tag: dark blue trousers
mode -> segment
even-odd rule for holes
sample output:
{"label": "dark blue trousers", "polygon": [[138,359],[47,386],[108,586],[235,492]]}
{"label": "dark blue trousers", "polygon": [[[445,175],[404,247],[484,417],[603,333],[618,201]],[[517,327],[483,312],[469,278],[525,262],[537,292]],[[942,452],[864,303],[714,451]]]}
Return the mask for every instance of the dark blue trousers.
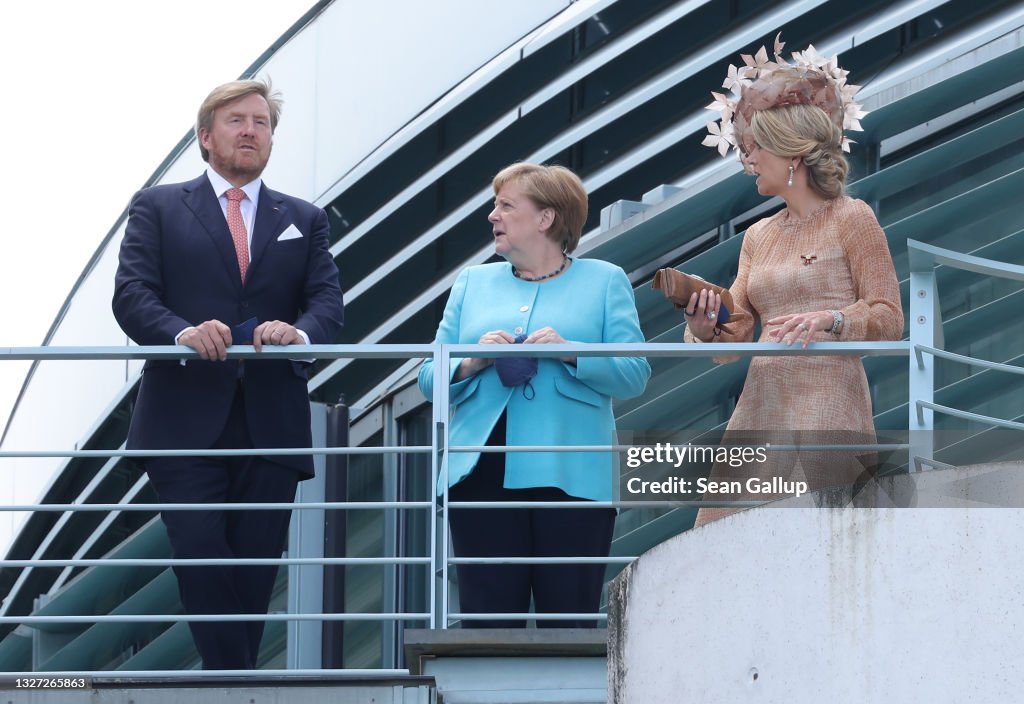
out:
{"label": "dark blue trousers", "polygon": [[[144,465],[161,503],[293,502],[299,477],[298,472],[260,457],[182,458],[150,458]],[[280,558],[285,547],[291,511],[285,510],[199,511],[162,511],[175,558]],[[215,567],[174,567],[185,614],[266,614],[279,566],[219,566]],[[188,623],[205,669],[255,669],[264,627],[264,621],[236,621],[232,622],[192,622]],[[245,417],[244,401],[240,385],[229,419],[213,449],[253,448]]]}
{"label": "dark blue trousers", "polygon": [[[615,509],[524,509],[450,509],[449,520],[455,555],[459,557],[586,556],[608,556],[613,535]],[[530,611],[531,594],[535,613],[593,613],[598,611],[607,565],[461,565],[457,566],[460,611],[464,613],[525,613]],[[558,488],[504,489],[504,454],[484,452],[470,475],[449,490],[450,501],[577,501]],[[462,628],[525,628],[525,620],[499,619],[463,620]],[[595,620],[537,620],[538,627],[596,627]],[[488,445],[504,445],[506,418],[503,413],[488,441]]]}

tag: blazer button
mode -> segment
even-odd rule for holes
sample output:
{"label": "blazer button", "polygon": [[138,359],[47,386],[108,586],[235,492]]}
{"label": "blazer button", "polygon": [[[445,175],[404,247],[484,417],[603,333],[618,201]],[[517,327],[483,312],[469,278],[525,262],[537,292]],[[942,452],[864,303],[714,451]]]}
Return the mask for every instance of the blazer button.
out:
{"label": "blazer button", "polygon": [[520,312],[528,312],[530,308],[528,305],[524,305],[519,308]]}
{"label": "blazer button", "polygon": [[247,301],[243,301],[241,302],[241,306],[243,309],[247,309],[249,306],[248,302]]}
{"label": "blazer button", "polygon": [[516,327],[514,331],[515,335],[519,335],[523,334],[524,330],[522,327]]}

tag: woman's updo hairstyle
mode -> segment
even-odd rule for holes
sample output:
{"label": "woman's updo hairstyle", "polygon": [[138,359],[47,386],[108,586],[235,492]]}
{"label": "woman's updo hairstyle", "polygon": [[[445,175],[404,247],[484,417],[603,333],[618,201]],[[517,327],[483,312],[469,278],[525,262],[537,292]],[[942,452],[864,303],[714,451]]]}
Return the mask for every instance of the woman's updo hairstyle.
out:
{"label": "woman's updo hairstyle", "polygon": [[821,197],[830,200],[843,195],[849,166],[842,149],[842,131],[821,108],[813,105],[796,104],[777,107],[755,112],[752,117],[751,124],[753,135],[759,147],[779,156],[787,158],[800,156],[807,169],[809,186]]}

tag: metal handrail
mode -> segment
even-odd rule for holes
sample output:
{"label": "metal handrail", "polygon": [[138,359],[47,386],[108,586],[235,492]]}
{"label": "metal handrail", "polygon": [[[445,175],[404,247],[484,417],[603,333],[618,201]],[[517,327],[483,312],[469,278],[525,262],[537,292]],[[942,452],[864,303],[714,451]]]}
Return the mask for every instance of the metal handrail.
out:
{"label": "metal handrail", "polygon": [[508,556],[504,557],[449,557],[449,564],[497,564],[520,565],[597,564],[628,564],[636,559],[636,556],[610,556],[606,557],[584,556],[567,556],[525,557]]}
{"label": "metal handrail", "polygon": [[923,353],[971,366],[1020,375],[1024,375],[1024,367],[1010,365],[972,357],[955,353],[929,346],[919,344],[913,346],[919,366],[923,367]]}
{"label": "metal handrail", "polygon": [[35,458],[56,457],[79,458],[114,458],[187,457],[231,457],[261,455],[275,456],[342,455],[410,454],[429,454],[434,450],[429,446],[395,446],[391,447],[356,447],[273,448],[221,449],[199,450],[195,449],[153,450],[104,450],[6,451],[0,451],[0,458]]}
{"label": "metal handrail", "polygon": [[914,240],[908,239],[907,244],[911,270],[917,272],[931,272],[938,264],[993,277],[1024,281],[1024,266],[976,256],[963,253]]}
{"label": "metal handrail", "polygon": [[362,612],[340,613],[286,613],[250,614],[118,614],[31,616],[0,616],[0,623],[49,624],[75,623],[80,624],[117,623],[175,623],[184,621],[193,622],[244,622],[255,621],[278,622],[305,621],[363,621],[396,620],[428,620],[430,616],[429,612],[382,612],[366,613]]}
{"label": "metal handrail", "polygon": [[456,612],[448,614],[451,620],[489,620],[497,618],[504,620],[527,620],[548,621],[571,620],[589,620],[606,621],[608,617],[605,613],[543,613],[529,612],[490,614],[482,613],[464,613]]}
{"label": "metal handrail", "polygon": [[725,501],[703,500],[680,500],[667,499],[655,501],[651,500],[623,501],[512,501],[505,502],[485,501],[452,501],[447,504],[452,508],[469,509],[517,508],[581,508],[585,509],[626,508],[641,508],[645,507],[658,508],[671,507],[675,508],[684,507],[694,508],[705,507],[713,508],[722,507],[753,507],[762,505],[765,501]]}
{"label": "metal handrail", "polygon": [[92,558],[70,559],[8,559],[3,561],[3,565],[7,567],[149,567],[241,565],[247,566],[319,565],[352,565],[429,564],[430,557],[355,557],[333,558],[326,557],[308,558],[246,558],[237,557],[229,559],[215,558]]}
{"label": "metal handrail", "polygon": [[[813,342],[807,349],[778,343],[716,343],[712,345],[697,345],[686,343],[575,343],[511,346],[475,344],[426,345],[422,344],[337,344],[280,346],[266,344],[259,353],[250,345],[234,345],[228,348],[228,359],[294,360],[298,358],[334,359],[342,358],[401,359],[438,357],[442,347],[450,357],[530,357],[547,358],[571,355],[585,357],[627,356],[687,358],[721,356],[725,354],[747,356],[839,356],[860,353],[870,356],[903,356],[911,348],[908,341],[874,342]],[[185,360],[200,360],[199,353],[183,345],[132,347],[131,346],[60,346],[0,347],[0,360],[24,361]]]}
{"label": "metal handrail", "polygon": [[[292,360],[308,358],[325,359],[350,358],[382,359],[391,358],[403,359],[432,357],[437,346],[428,344],[341,344],[335,345],[264,345],[259,353],[252,345],[233,345],[228,348],[228,359],[283,359]],[[37,361],[68,360],[92,361],[115,360],[201,360],[199,353],[184,345],[146,346],[125,346],[102,346],[90,347],[66,346],[0,347],[0,359]]]}
{"label": "metal handrail", "polygon": [[925,409],[930,409],[948,415],[966,420],[974,421],[983,423],[998,427],[1016,430],[1024,430],[1024,423],[1002,419],[996,417],[964,411],[944,405],[917,399],[916,404],[919,414]]}
{"label": "metal handrail", "polygon": [[[309,677],[321,680],[326,677],[345,679],[350,679],[405,676],[409,675],[409,669],[378,669],[355,668],[347,669],[260,669],[257,676],[253,670],[179,670],[173,672],[174,678],[203,679],[212,677],[221,678],[244,678],[249,681],[255,676],[264,677],[288,677],[290,681],[303,677]],[[115,680],[121,683],[127,679],[163,679],[172,674],[166,670],[105,670],[101,671],[75,670],[58,672],[36,672],[0,671],[0,679],[7,681],[34,677],[83,679],[89,682],[101,680]]]}
{"label": "metal handrail", "polygon": [[[609,452],[618,453],[624,452],[637,446],[616,444],[617,445],[561,445],[557,446],[541,445],[520,445],[450,446],[447,451],[457,453],[505,453],[562,452],[571,453],[586,452],[605,453]],[[861,451],[892,451],[908,449],[909,444],[905,443],[826,444],[778,444],[766,443],[762,445],[728,445],[733,448],[758,447],[772,452]]]}
{"label": "metal handrail", "polygon": [[[943,350],[941,315],[934,272],[936,266],[941,265],[994,277],[1024,282],[1024,266],[976,256],[908,239],[907,244],[911,275],[911,288],[918,296],[911,296],[912,317],[916,307],[918,327],[911,323],[911,339],[917,369],[911,368],[911,382],[910,425],[912,429],[930,431],[934,428],[933,413],[937,412],[962,419],[1015,430],[1024,430],[1024,424],[961,410],[935,403],[933,398],[934,366],[925,359],[925,355],[941,358],[968,365],[1013,374],[1024,374],[1022,368],[961,355]],[[943,465],[931,459],[932,449],[927,442],[921,454],[912,451],[913,463],[935,466]],[[916,380],[919,393],[913,394]],[[921,336],[915,335],[915,330],[920,330]]]}
{"label": "metal handrail", "polygon": [[[229,358],[292,359],[297,357],[336,358],[435,358],[435,436],[429,446],[391,446],[348,448],[265,448],[245,450],[146,450],[0,451],[0,457],[48,457],[95,458],[171,456],[313,455],[432,454],[432,482],[444,476],[441,507],[436,497],[420,502],[340,502],[253,504],[41,504],[0,506],[0,511],[132,511],[234,509],[278,510],[283,509],[432,509],[441,514],[444,527],[448,508],[488,508],[497,502],[447,502],[447,458],[451,452],[621,452],[632,446],[450,446],[448,439],[448,372],[452,357],[507,356],[559,357],[568,355],[583,356],[705,357],[726,355],[749,356],[829,356],[838,355],[899,356],[910,355],[910,342],[812,343],[806,350],[775,343],[722,343],[711,346],[680,343],[580,344],[496,348],[490,345],[356,345],[266,346],[258,353],[250,346],[231,347]],[[203,617],[177,614],[110,614],[90,616],[0,616],[0,623],[59,623],[146,622],[192,620],[261,620],[272,621],[325,620],[427,620],[435,627],[446,628],[451,620],[483,618],[487,615],[448,612],[447,569],[457,564],[566,564],[626,564],[636,557],[461,558],[448,556],[446,529],[442,534],[440,557],[436,549],[438,522],[431,521],[431,555],[422,557],[336,558],[277,558],[230,560],[235,565],[430,565],[432,574],[442,574],[440,614],[435,612],[434,580],[430,580],[430,612],[420,613],[298,614],[221,614]],[[197,359],[197,353],[179,346],[112,348],[0,348],[0,359],[68,360],[125,359]],[[55,567],[212,565],[229,562],[217,559],[97,559],[69,560],[13,560],[0,563],[10,567]],[[524,502],[535,508],[578,507],[746,507],[760,505],[762,501],[669,501],[565,502]],[[605,614],[490,615],[505,618],[560,619],[605,619]],[[851,449],[907,449],[907,444],[890,443],[867,446],[842,445]],[[833,445],[777,445],[776,450],[841,448]]]}
{"label": "metal handrail", "polygon": [[12,504],[0,505],[0,512],[42,511],[47,512],[90,512],[135,511],[150,512],[166,510],[183,511],[210,510],[324,510],[343,509],[347,510],[400,509],[429,509],[434,505],[429,501],[351,501],[349,502],[308,502],[296,503],[292,502],[262,503],[186,503],[176,504],[146,503],[133,504],[111,503],[27,504]]}

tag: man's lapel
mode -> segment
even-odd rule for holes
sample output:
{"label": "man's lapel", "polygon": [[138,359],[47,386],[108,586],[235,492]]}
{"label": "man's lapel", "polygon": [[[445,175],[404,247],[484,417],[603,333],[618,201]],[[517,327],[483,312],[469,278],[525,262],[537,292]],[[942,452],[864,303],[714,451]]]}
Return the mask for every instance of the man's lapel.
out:
{"label": "man's lapel", "polygon": [[285,203],[278,193],[270,190],[263,184],[261,188],[258,206],[254,222],[251,240],[249,273],[247,277],[257,268],[268,245],[279,233],[281,221],[285,213]]}
{"label": "man's lapel", "polygon": [[234,246],[224,214],[208,177],[204,174],[185,185],[183,200],[206,231],[233,281],[241,287],[241,278]]}

